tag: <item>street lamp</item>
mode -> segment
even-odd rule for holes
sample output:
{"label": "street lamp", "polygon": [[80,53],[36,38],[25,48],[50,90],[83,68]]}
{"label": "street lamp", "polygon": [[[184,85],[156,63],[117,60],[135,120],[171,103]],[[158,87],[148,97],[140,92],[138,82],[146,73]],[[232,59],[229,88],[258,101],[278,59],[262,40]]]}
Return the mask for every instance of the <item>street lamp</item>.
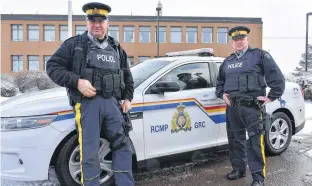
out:
{"label": "street lamp", "polygon": [[305,66],[305,70],[307,73],[308,59],[308,35],[309,21],[309,16],[312,15],[312,12],[308,12],[310,13],[307,13],[306,18],[306,50],[305,61],[306,61]]}
{"label": "street lamp", "polygon": [[159,56],[159,17],[161,13],[162,9],[162,5],[160,1],[159,0],[157,7],[156,6],[157,16],[157,37],[156,35],[157,39],[157,59]]}
{"label": "street lamp", "polygon": [[72,0],[68,0],[68,38],[72,37]]}

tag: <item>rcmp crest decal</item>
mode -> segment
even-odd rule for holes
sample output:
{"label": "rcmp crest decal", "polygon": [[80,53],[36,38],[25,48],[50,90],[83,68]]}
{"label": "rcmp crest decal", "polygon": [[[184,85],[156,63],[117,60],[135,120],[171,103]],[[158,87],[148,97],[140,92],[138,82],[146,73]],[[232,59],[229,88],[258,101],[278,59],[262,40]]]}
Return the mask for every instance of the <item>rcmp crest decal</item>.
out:
{"label": "rcmp crest decal", "polygon": [[182,130],[185,131],[190,131],[192,127],[191,126],[191,119],[189,115],[185,110],[185,105],[181,105],[183,104],[181,102],[180,105],[177,106],[177,111],[172,118],[171,123],[171,133],[177,133]]}

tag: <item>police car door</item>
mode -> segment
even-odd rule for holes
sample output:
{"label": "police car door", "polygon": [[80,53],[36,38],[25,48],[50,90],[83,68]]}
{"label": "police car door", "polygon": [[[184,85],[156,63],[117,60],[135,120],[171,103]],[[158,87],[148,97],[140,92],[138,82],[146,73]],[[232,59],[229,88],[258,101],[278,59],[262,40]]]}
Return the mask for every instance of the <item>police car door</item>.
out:
{"label": "police car door", "polygon": [[[143,113],[144,117],[145,153],[147,158],[155,157],[215,146],[217,145],[218,126],[215,122],[219,119],[213,115],[216,106],[210,104],[210,100],[215,100],[215,89],[209,68],[208,62],[194,62],[187,64],[181,65],[174,68],[165,74],[152,84],[147,90],[144,95],[144,109]],[[155,93],[156,82],[167,81],[178,82],[181,90],[173,92]]]}
{"label": "police car door", "polygon": [[[218,104],[221,109],[219,110],[221,111],[220,114],[224,114],[222,119],[220,121],[222,120],[223,122],[219,124],[219,131],[217,139],[219,148],[220,147],[222,147],[227,144],[228,144],[228,140],[226,126],[225,111],[226,105],[224,100],[219,98],[216,100],[212,101],[212,103],[214,103]],[[219,61],[210,63],[211,65],[211,69],[213,66],[216,70],[214,71],[217,72],[215,78],[215,80],[218,74],[219,70],[219,69],[223,61]]]}

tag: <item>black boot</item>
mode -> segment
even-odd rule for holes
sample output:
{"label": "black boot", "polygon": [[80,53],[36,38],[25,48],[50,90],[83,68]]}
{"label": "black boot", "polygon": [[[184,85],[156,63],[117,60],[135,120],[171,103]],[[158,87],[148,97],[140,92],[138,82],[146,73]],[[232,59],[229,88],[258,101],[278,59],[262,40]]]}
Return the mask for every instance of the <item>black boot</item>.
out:
{"label": "black boot", "polygon": [[236,171],[235,170],[233,171],[232,172],[227,174],[227,179],[231,180],[235,180],[246,176],[246,174],[247,173],[243,172]]}
{"label": "black boot", "polygon": [[264,183],[261,181],[253,181],[251,185],[252,186],[264,186]]}

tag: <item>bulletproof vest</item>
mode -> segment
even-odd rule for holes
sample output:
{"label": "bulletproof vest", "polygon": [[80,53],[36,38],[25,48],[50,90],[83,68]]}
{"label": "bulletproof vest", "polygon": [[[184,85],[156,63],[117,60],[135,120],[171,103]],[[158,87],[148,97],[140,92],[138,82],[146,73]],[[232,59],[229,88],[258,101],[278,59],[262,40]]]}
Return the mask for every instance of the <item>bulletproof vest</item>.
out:
{"label": "bulletproof vest", "polygon": [[88,79],[96,89],[97,93],[105,97],[110,97],[114,96],[119,99],[121,98],[122,92],[125,86],[124,84],[123,73],[120,67],[120,59],[119,55],[115,49],[114,49],[109,43],[105,49],[100,48],[99,46],[94,43],[89,41],[88,44],[88,48],[86,58],[86,67],[84,75],[84,78]]}
{"label": "bulletproof vest", "polygon": [[264,89],[266,86],[264,79],[263,73],[261,67],[261,54],[256,50],[248,50],[243,56],[238,59],[235,55],[232,55],[225,61],[224,68],[226,79],[224,87],[224,91],[229,93],[234,92],[242,94],[249,94],[256,93],[253,95],[257,95],[259,91]]}

